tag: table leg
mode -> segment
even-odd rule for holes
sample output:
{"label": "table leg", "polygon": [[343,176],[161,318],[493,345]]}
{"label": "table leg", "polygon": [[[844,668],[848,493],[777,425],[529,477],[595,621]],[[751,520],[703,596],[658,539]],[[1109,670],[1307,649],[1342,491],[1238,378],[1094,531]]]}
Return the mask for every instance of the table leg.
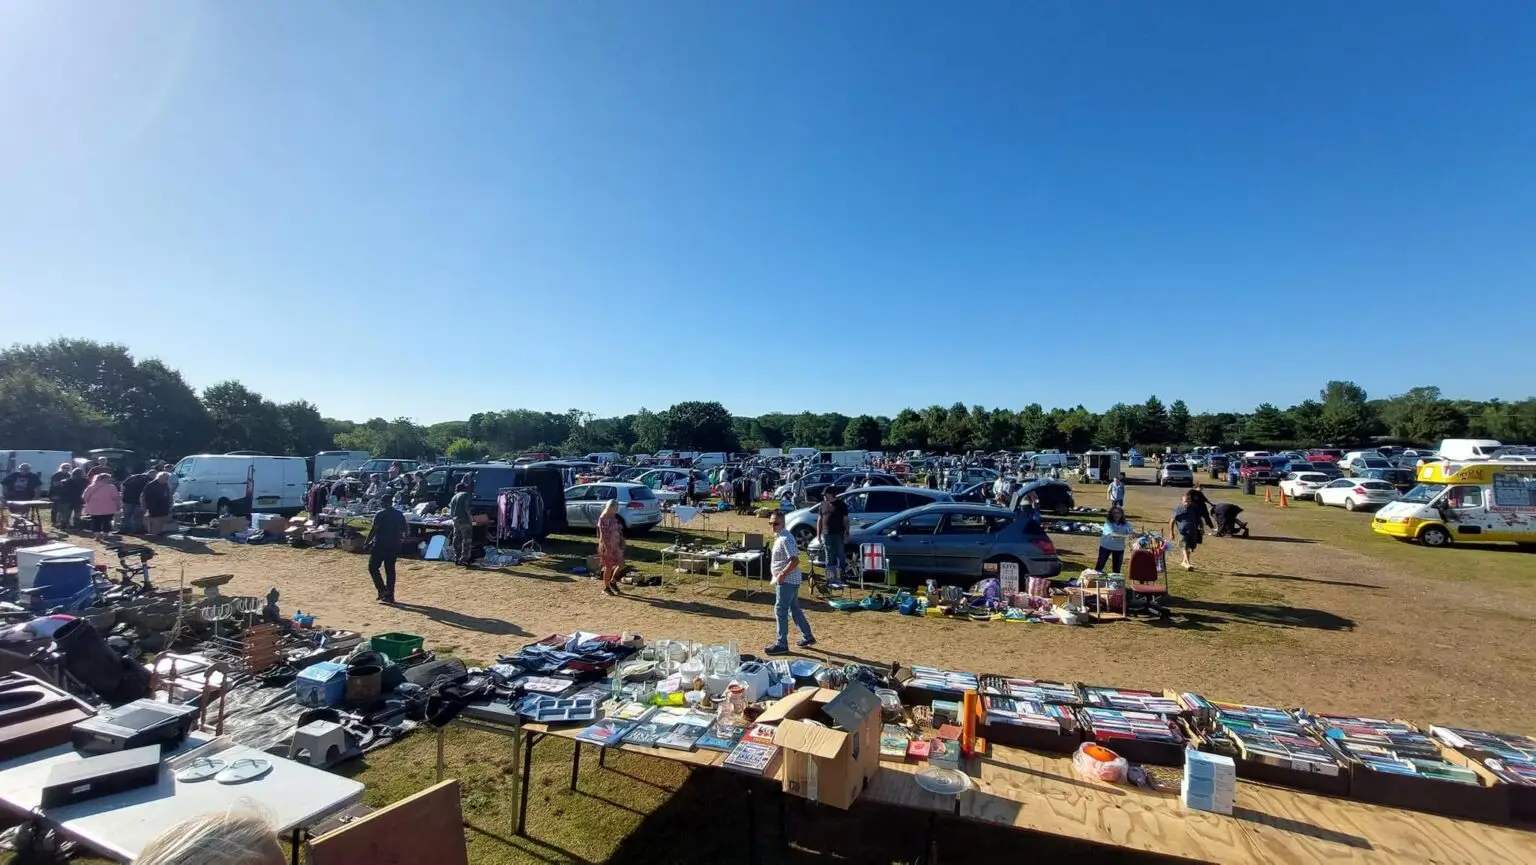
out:
{"label": "table leg", "polygon": [[440,783],[443,781],[445,773],[445,743],[446,725],[443,727],[439,727],[437,731],[437,749],[436,780]]}
{"label": "table leg", "polygon": [[576,791],[578,778],[582,743],[577,740],[574,745],[571,770],[570,787],[572,791]]}
{"label": "table leg", "polygon": [[936,813],[930,813],[930,819],[928,829],[928,837],[926,847],[926,865],[938,865],[938,835],[936,830],[938,821]]}
{"label": "table leg", "polygon": [[526,813],[530,782],[532,756],[532,752],[537,734],[524,737],[523,748],[523,762],[521,782],[519,794],[519,806],[516,831],[517,835],[525,835],[526,825]]}
{"label": "table leg", "polygon": [[599,764],[600,768],[605,768],[606,748],[600,746],[599,760]]}
{"label": "table leg", "polygon": [[296,828],[292,830],[291,841],[291,865],[300,865],[300,848],[302,841],[302,829]]}
{"label": "table leg", "polygon": [[756,805],[754,793],[754,786],[750,779],[745,779],[748,829],[747,837],[748,845],[748,857],[749,865],[758,865],[759,860],[758,849],[758,838],[756,830]]}

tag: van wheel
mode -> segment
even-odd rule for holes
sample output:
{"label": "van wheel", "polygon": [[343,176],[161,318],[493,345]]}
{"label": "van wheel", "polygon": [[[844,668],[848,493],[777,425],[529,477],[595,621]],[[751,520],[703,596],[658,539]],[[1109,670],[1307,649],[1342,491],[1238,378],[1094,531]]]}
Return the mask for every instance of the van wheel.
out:
{"label": "van wheel", "polygon": [[792,530],[792,535],[796,542],[797,547],[804,550],[815,537],[815,529],[806,525],[802,525]]}
{"label": "van wheel", "polygon": [[1430,526],[1421,531],[1419,535],[1419,542],[1428,547],[1441,547],[1448,546],[1451,542],[1451,538],[1448,532],[1444,528],[1437,526]]}
{"label": "van wheel", "polygon": [[1356,510],[1356,504],[1352,498],[1346,498],[1344,502],[1344,509],[1347,511],[1352,512]]}

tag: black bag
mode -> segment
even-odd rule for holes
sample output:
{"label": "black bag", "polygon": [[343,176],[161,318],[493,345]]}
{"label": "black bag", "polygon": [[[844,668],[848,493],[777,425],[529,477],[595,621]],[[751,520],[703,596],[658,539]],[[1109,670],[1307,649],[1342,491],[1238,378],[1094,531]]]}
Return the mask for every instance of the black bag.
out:
{"label": "black bag", "polygon": [[85,618],[78,618],[61,627],[54,635],[54,643],[63,658],[63,667],[69,675],[114,707],[150,696],[150,675],[144,666],[114,652]]}

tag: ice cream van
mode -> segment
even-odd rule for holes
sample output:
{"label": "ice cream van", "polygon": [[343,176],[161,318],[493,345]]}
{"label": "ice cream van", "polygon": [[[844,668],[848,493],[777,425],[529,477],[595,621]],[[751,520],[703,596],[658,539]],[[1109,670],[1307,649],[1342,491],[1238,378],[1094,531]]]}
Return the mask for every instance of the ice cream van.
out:
{"label": "ice cream van", "polygon": [[1404,540],[1416,540],[1429,547],[1443,547],[1456,542],[1512,542],[1524,547],[1536,547],[1536,463],[1507,461],[1452,462],[1440,461],[1419,464],[1414,488],[1376,512],[1372,522],[1373,532]]}

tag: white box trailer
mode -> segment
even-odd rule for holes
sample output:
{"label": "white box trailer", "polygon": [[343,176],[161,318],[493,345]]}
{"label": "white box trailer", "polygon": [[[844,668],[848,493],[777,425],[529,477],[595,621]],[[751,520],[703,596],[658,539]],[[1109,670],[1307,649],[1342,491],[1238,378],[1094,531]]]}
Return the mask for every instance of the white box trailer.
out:
{"label": "white box trailer", "polygon": [[41,495],[48,495],[51,488],[51,477],[59,468],[60,464],[73,463],[74,456],[72,452],[53,450],[0,450],[0,477],[10,474],[23,464],[29,465],[32,472],[38,474],[42,481]]}

